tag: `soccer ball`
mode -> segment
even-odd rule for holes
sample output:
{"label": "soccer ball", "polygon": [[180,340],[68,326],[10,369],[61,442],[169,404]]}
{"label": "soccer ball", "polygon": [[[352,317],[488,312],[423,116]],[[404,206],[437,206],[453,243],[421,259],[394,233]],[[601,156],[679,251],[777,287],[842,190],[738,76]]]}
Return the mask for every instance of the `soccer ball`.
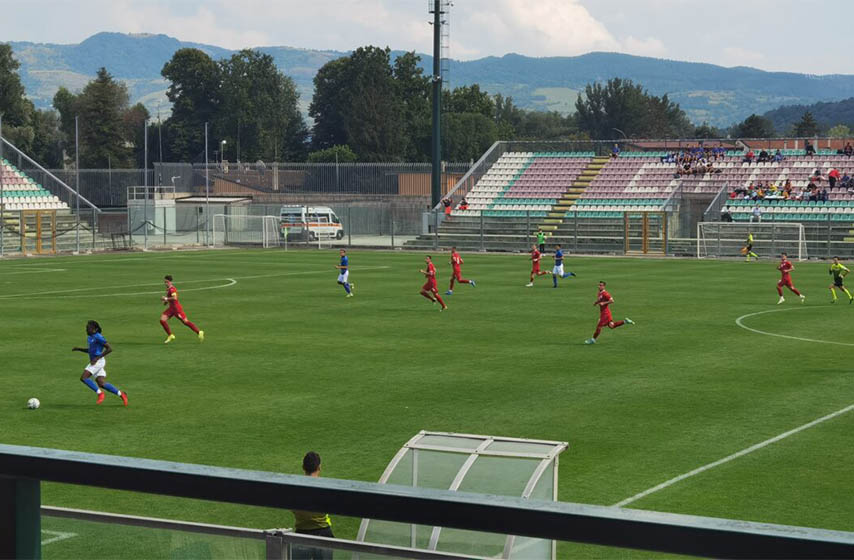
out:
{"label": "soccer ball", "polygon": [[27,402],[27,408],[32,409],[37,409],[40,407],[40,403],[39,399],[35,398],[30,398]]}

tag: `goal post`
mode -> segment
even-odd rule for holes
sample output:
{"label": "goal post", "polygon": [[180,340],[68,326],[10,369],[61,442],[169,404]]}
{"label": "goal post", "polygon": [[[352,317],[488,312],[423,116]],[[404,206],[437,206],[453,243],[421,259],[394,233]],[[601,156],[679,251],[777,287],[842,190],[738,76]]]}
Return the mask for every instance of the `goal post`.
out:
{"label": "goal post", "polygon": [[743,251],[747,244],[748,235],[753,234],[753,252],[762,257],[775,257],[784,252],[792,258],[801,261],[807,260],[808,256],[804,225],[799,223],[769,222],[763,223],[712,222],[699,222],[697,226],[697,258],[734,257],[744,256]]}
{"label": "goal post", "polygon": [[237,214],[215,214],[213,218],[213,247],[238,246],[261,246],[265,248],[270,248],[282,246],[284,242],[280,224],[280,218],[276,216],[261,216]]}

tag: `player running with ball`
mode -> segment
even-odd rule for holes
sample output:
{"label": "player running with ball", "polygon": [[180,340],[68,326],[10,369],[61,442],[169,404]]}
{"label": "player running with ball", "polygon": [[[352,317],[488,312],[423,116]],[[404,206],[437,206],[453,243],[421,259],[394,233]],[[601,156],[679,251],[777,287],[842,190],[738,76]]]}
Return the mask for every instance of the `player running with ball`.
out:
{"label": "player running with ball", "polygon": [[805,295],[801,294],[793,285],[790,274],[794,267],[790,261],[788,261],[786,253],[782,253],[780,265],[776,268],[781,272],[781,279],[777,284],[777,289],[779,296],[778,305],[784,303],[785,299],[783,295],[782,287],[786,287],[800,298],[802,304],[805,300]]}
{"label": "player running with ball", "polygon": [[466,279],[462,279],[461,266],[463,264],[463,260],[457,252],[456,247],[452,247],[452,251],[450,263],[452,266],[452,274],[450,280],[449,288],[445,295],[453,295],[453,291],[455,280],[461,284],[468,284],[476,288],[476,284],[474,280]]}
{"label": "player running with ball", "polygon": [[530,280],[526,287],[533,287],[533,284],[535,277],[541,276],[549,274],[549,272],[545,270],[540,270],[540,264],[542,256],[536,245],[532,245],[531,255],[532,269],[530,275]]}
{"label": "player running with ball", "polygon": [[839,257],[834,257],[829,269],[829,274],[833,276],[833,282],[829,287],[832,297],[832,303],[836,303],[838,298],[837,297],[836,290],[841,290],[848,296],[850,305],[854,300],[844,284],[844,278],[850,273],[849,269],[840,263]]}
{"label": "player running with ball", "polygon": [[168,305],[168,309],[161,314],[160,318],[160,322],[167,335],[167,339],[163,342],[167,344],[176,339],[168,324],[168,319],[172,317],[176,317],[186,326],[196,333],[200,342],[204,342],[204,331],[200,330],[195,324],[189,321],[178,299],[178,292],[172,282],[174,278],[170,275],[164,276],[164,283],[167,288],[166,296],[161,298],[164,305]]}
{"label": "player running with ball", "polygon": [[438,309],[441,311],[448,309],[438,292],[436,270],[434,265],[430,256],[429,255],[425,257],[426,268],[419,271],[421,273],[426,277],[426,281],[421,289],[420,294],[429,300],[434,304],[438,302],[442,306]]}
{"label": "player running with ball", "polygon": [[[111,384],[106,382],[105,357],[112,352],[112,348],[102,334],[100,325],[95,320],[89,320],[86,325],[87,343],[87,348],[75,347],[71,350],[87,353],[89,357],[89,363],[85,368],[81,376],[80,380],[97,394],[96,404],[101,405],[106,397],[101,388],[115,394],[122,399],[124,406],[128,405],[127,394]],[[93,383],[92,376],[95,380]]]}
{"label": "player running with ball", "polygon": [[600,314],[600,318],[595,331],[593,337],[585,341],[585,344],[592,344],[596,343],[597,339],[601,332],[602,328],[606,326],[611,329],[615,329],[625,324],[632,325],[635,323],[630,319],[626,318],[622,321],[613,322],[609,305],[615,302],[612,297],[606,290],[606,282],[600,280],[599,284],[597,298],[593,305],[599,307]]}

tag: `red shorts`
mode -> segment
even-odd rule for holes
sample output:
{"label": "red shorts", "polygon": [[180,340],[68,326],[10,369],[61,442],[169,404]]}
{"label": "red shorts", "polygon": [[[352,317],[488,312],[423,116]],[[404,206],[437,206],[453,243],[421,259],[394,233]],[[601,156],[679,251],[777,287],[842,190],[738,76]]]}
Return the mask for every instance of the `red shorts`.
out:
{"label": "red shorts", "polygon": [[168,318],[174,317],[178,317],[179,319],[186,320],[187,318],[185,312],[181,309],[177,309],[171,307],[164,311],[164,315]]}
{"label": "red shorts", "polygon": [[539,263],[537,263],[532,266],[532,274],[536,274],[540,272],[540,267]]}
{"label": "red shorts", "polygon": [[453,271],[452,276],[455,280],[459,281],[463,281],[462,280],[461,270],[455,268]]}
{"label": "red shorts", "polygon": [[434,293],[438,292],[438,290],[437,285],[435,281],[427,281],[422,287],[422,291],[434,292]]}
{"label": "red shorts", "polygon": [[778,283],[779,288],[780,287],[784,287],[793,288],[792,279],[789,277],[781,279]]}
{"label": "red shorts", "polygon": [[602,327],[606,326],[613,321],[612,317],[610,313],[606,314],[608,315],[600,315],[600,319],[598,325],[597,324],[598,327]]}

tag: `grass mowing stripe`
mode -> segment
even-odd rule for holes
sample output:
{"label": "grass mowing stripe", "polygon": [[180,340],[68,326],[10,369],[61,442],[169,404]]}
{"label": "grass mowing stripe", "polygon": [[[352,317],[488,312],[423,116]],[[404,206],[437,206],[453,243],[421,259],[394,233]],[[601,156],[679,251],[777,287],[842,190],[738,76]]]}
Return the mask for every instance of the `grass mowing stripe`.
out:
{"label": "grass mowing stripe", "polygon": [[730,455],[714,462],[710,463],[678,476],[621,501],[613,505],[613,507],[623,507],[653,493],[657,492],[676,483],[701,473],[763,448],[769,445],[843,414],[854,410],[854,403],[844,408],[803,425],[783,433]]}

